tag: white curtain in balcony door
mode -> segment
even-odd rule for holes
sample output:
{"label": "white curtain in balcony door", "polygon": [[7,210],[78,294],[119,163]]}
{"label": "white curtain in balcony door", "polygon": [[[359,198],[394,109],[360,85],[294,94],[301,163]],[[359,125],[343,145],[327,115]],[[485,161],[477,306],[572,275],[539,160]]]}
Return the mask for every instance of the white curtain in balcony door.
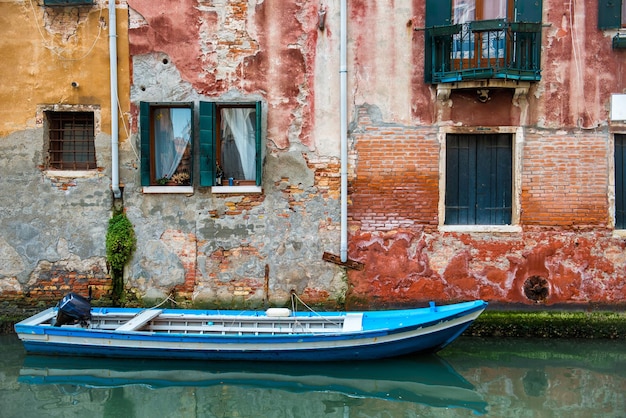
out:
{"label": "white curtain in balcony door", "polygon": [[502,19],[507,18],[507,4],[508,0],[483,0],[483,15],[480,20],[498,19]]}
{"label": "white curtain in balcony door", "polygon": [[453,24],[460,24],[470,22],[476,20],[476,0],[454,0],[453,5]]}

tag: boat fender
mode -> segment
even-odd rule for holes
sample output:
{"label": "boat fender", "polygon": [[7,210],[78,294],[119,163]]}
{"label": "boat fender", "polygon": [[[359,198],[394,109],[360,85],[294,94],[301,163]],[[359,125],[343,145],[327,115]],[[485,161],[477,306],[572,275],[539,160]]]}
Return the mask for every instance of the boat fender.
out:
{"label": "boat fender", "polygon": [[289,317],[291,314],[291,310],[287,308],[268,308],[266,311],[266,315],[269,317]]}

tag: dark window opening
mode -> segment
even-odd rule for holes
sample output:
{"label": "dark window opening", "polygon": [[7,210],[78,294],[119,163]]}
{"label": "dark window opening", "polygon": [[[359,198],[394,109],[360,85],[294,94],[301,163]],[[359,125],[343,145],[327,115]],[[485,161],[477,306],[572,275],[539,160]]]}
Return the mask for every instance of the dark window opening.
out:
{"label": "dark window opening", "polygon": [[482,135],[468,134],[448,134],[446,140],[446,180],[445,203],[445,225],[507,225],[511,223],[512,215],[512,134],[486,134]]}
{"label": "dark window opening", "polygon": [[48,124],[49,145],[48,150],[48,168],[64,170],[84,170],[96,168],[96,161],[94,139],[94,114],[91,112],[57,112],[49,111],[45,113]]}

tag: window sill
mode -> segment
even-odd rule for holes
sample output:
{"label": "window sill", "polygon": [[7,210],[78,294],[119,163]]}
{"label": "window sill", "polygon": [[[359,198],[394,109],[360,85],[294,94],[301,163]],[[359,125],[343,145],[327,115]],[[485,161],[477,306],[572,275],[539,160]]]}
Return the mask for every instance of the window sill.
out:
{"label": "window sill", "polygon": [[61,170],[50,169],[44,170],[44,174],[46,177],[67,178],[86,178],[97,177],[99,173],[98,169],[90,170]]}
{"label": "window sill", "polygon": [[211,186],[211,192],[215,194],[234,194],[253,193],[258,194],[262,193],[262,187],[256,186]]}
{"label": "window sill", "polygon": [[444,232],[474,233],[518,233],[522,232],[522,228],[518,225],[443,225],[439,226],[439,231]]}
{"label": "window sill", "polygon": [[193,194],[194,191],[193,186],[144,186],[141,191],[145,194]]}
{"label": "window sill", "polygon": [[613,238],[617,238],[622,239],[626,238],[626,230],[622,229],[615,229],[613,232]]}

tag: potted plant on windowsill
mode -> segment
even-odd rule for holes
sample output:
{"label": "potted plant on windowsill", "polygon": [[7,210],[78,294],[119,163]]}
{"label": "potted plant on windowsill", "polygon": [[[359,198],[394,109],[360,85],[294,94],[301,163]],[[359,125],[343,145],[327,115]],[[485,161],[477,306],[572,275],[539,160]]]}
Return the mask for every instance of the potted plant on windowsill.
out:
{"label": "potted plant on windowsill", "polygon": [[172,182],[177,185],[189,185],[190,183],[190,175],[189,173],[185,171],[181,171],[174,174],[171,179]]}
{"label": "potted plant on windowsill", "polygon": [[163,186],[168,184],[171,180],[167,177],[163,177],[156,180],[157,185]]}

